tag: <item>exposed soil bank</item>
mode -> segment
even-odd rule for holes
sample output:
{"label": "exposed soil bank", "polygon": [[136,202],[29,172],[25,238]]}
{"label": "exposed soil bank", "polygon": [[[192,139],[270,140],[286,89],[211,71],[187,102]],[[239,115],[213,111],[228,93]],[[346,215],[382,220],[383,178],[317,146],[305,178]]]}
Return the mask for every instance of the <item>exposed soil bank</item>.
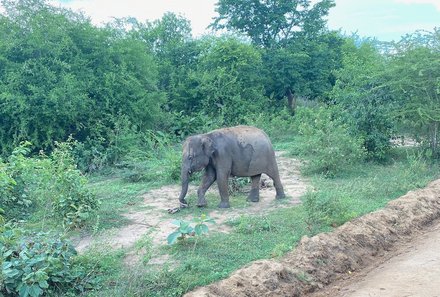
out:
{"label": "exposed soil bank", "polygon": [[196,296],[212,297],[217,296],[227,297],[231,296],[303,296],[320,289],[354,272],[367,267],[374,263],[387,252],[397,248],[400,244],[417,235],[419,231],[440,217],[440,179],[429,184],[426,188],[410,192],[396,200],[390,201],[385,208],[346,223],[330,233],[317,235],[311,238],[304,237],[295,250],[289,253],[281,261],[269,260],[257,261],[244,268],[237,271],[229,278],[196,290],[185,295],[189,297]]}
{"label": "exposed soil bank", "polygon": [[329,286],[325,289],[312,294],[308,297],[403,297],[440,297],[440,219],[432,226],[430,226],[410,241],[399,246],[397,250],[387,254],[384,260],[380,259],[370,267],[359,272],[351,274],[350,276]]}

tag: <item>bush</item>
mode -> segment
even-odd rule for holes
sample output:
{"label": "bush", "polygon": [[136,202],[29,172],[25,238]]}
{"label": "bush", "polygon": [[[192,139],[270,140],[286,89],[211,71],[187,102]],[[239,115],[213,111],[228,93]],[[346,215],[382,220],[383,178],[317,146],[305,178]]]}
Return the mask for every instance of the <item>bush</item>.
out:
{"label": "bush", "polygon": [[27,156],[30,151],[30,143],[24,143],[15,149],[6,162],[0,162],[0,203],[4,208],[6,217],[10,219],[25,218],[29,212],[38,210],[49,211],[49,215],[60,219],[66,227],[78,227],[84,223],[98,207],[98,200],[86,187],[87,180],[76,167],[71,151],[73,142],[57,143],[56,147],[50,156],[41,155],[33,158]]}
{"label": "bush", "polygon": [[34,207],[38,200],[35,194],[40,184],[45,184],[44,180],[46,180],[50,175],[49,169],[50,163],[48,159],[29,158],[27,156],[30,151],[30,143],[26,142],[14,149],[6,162],[0,161],[0,203],[4,208],[6,218],[23,218],[31,210],[31,206]]}
{"label": "bush", "polygon": [[71,151],[72,147],[70,143],[57,143],[57,146],[51,155],[51,165],[52,179],[42,194],[48,198],[52,206],[53,215],[61,219],[66,227],[79,227],[90,218],[99,205],[99,202],[96,197],[87,187],[87,180],[76,167]]}
{"label": "bush", "polygon": [[346,197],[336,197],[330,194],[332,193],[308,191],[302,198],[303,205],[306,215],[305,220],[310,232],[313,234],[317,232],[321,232],[327,228],[336,227],[356,217],[358,214],[352,211],[346,203],[351,200]]}
{"label": "bush", "polygon": [[80,263],[76,263],[74,259],[76,252],[73,246],[59,236],[52,236],[42,233],[23,235],[22,230],[15,228],[6,228],[0,235],[0,254],[2,266],[2,278],[0,284],[0,295],[27,297],[28,296],[35,297],[52,292],[61,291],[69,291],[73,293],[80,293],[95,286],[96,281],[86,269]]}
{"label": "bush", "polygon": [[363,139],[349,134],[349,130],[347,126],[337,114],[342,114],[343,112],[339,110],[335,113],[332,108],[321,107],[317,108],[299,108],[296,117],[296,121],[299,128],[299,133],[302,137],[298,147],[300,154],[307,156],[307,161],[305,167],[307,173],[321,173],[327,176],[333,176],[347,168],[348,166],[356,163],[365,158],[365,151],[362,145]]}
{"label": "bush", "polygon": [[282,109],[281,111],[275,111],[271,114],[265,113],[255,114],[246,116],[245,120],[248,125],[255,126],[265,131],[269,135],[272,140],[281,140],[296,134],[298,130],[295,124],[295,118],[293,117],[291,112],[286,109]]}

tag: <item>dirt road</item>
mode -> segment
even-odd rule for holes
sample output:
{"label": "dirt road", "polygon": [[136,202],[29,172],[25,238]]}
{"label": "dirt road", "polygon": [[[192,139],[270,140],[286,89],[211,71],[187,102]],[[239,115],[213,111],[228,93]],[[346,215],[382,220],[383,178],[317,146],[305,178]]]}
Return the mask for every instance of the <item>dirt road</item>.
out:
{"label": "dirt road", "polygon": [[373,269],[353,275],[345,281],[332,285],[330,289],[313,295],[313,297],[325,296],[346,297],[440,297],[440,223],[437,223],[424,233],[414,238],[409,242],[399,247],[397,251],[390,253],[391,258],[379,264]]}

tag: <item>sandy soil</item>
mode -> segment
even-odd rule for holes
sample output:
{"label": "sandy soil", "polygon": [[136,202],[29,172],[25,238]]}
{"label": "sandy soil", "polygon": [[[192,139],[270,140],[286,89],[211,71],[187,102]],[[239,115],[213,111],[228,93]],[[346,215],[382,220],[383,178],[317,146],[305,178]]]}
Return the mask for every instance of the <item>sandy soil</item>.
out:
{"label": "sandy soil", "polygon": [[345,279],[335,283],[324,290],[311,294],[310,297],[325,297],[329,296],[338,297],[380,297],[384,296],[391,297],[440,297],[440,222],[436,222],[435,225],[431,226],[409,241],[402,244],[394,251],[388,253],[384,260],[380,259],[366,269],[357,273],[354,273]]}
{"label": "sandy soil", "polygon": [[[144,203],[124,215],[131,222],[122,228],[109,230],[97,236],[86,236],[76,240],[76,248],[81,253],[92,246],[105,244],[112,248],[130,248],[146,234],[151,239],[154,246],[166,244],[166,237],[176,228],[171,222],[176,218],[165,210],[178,206],[178,198],[180,191],[180,185],[171,185],[147,192],[143,195]],[[222,209],[210,210],[208,214],[217,223],[209,225],[210,232],[228,232],[230,227],[225,223],[229,220],[244,214],[261,214],[278,208],[291,206],[300,203],[300,197],[306,192],[307,182],[299,174],[300,161],[290,158],[284,157],[282,152],[277,152],[277,162],[279,167],[280,175],[287,197],[284,203],[275,203],[275,192],[272,181],[266,176],[262,176],[260,195],[260,201],[241,208],[235,208],[231,201],[232,208],[226,210]],[[211,204],[217,205],[220,199],[217,189],[214,185],[208,192],[216,197],[215,201],[207,201]],[[136,262],[140,256],[134,252],[127,255],[126,263],[130,264]],[[196,193],[197,185],[191,185],[187,194]],[[161,264],[160,260],[154,258],[149,262]],[[190,215],[185,219],[190,220],[194,217]]]}
{"label": "sandy soil", "polygon": [[[440,179],[428,185],[425,189],[410,192],[396,200],[392,201],[383,209],[356,219],[341,226],[330,233],[317,235],[311,238],[304,237],[294,251],[290,252],[281,261],[269,260],[257,261],[233,273],[229,278],[196,290],[185,295],[186,297],[201,296],[209,297],[220,296],[224,297],[231,296],[350,296],[421,296],[432,297],[440,295],[440,267],[439,263],[440,231]],[[432,228],[431,232],[423,234],[427,228]]]}

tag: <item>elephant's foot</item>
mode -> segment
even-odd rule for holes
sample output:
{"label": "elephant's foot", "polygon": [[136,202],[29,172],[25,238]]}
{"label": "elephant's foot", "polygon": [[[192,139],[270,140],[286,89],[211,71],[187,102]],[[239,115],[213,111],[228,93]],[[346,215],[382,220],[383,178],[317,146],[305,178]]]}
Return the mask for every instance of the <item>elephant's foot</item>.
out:
{"label": "elephant's foot", "polygon": [[227,201],[221,201],[219,205],[217,206],[220,208],[229,208],[230,206],[229,202]]}
{"label": "elephant's foot", "polygon": [[281,192],[276,194],[276,199],[281,199],[286,198],[286,196],[284,192]]}
{"label": "elephant's foot", "polygon": [[205,207],[207,206],[207,202],[206,199],[199,199],[197,203],[197,206],[200,207]]}
{"label": "elephant's foot", "polygon": [[247,201],[255,202],[259,202],[259,189],[251,189],[251,190],[247,198]]}

